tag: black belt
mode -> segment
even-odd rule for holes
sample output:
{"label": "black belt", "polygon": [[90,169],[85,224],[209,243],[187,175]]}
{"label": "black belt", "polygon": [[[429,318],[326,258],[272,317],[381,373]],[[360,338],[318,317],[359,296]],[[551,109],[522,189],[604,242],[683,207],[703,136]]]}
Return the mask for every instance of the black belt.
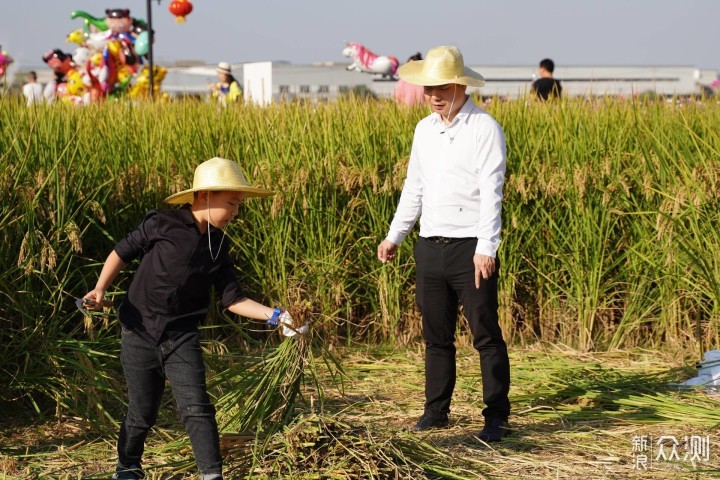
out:
{"label": "black belt", "polygon": [[435,236],[430,237],[422,237],[431,243],[438,245],[446,245],[452,243],[463,241],[472,240],[477,240],[477,237],[451,237]]}

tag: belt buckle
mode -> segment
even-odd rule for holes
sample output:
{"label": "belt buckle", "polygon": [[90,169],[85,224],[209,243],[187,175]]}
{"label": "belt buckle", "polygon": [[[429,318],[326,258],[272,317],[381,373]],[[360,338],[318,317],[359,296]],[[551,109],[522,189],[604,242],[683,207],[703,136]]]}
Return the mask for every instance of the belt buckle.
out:
{"label": "belt buckle", "polygon": [[429,237],[428,240],[430,240],[433,244],[440,245],[446,245],[452,242],[452,239],[448,237],[439,236],[435,236],[433,237]]}

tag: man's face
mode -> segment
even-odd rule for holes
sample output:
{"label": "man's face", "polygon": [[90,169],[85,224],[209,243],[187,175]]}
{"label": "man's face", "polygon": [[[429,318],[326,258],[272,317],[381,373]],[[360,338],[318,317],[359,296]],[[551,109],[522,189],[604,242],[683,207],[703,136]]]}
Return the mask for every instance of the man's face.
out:
{"label": "man's face", "polygon": [[[434,86],[425,86],[424,89],[425,100],[433,112],[437,112],[443,117],[447,118],[451,116],[451,113],[457,112],[462,106],[464,102],[464,97],[466,86],[457,84],[446,84]],[[454,112],[450,112],[451,106]]]}

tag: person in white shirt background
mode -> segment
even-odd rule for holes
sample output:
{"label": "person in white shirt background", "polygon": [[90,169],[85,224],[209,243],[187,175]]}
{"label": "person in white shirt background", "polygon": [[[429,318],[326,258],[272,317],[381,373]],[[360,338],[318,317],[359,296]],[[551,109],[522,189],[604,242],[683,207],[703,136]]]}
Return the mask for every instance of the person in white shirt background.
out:
{"label": "person in white shirt background", "polygon": [[26,77],[27,83],[23,87],[23,93],[27,100],[27,105],[39,104],[43,102],[43,85],[37,82],[37,75],[35,71],[30,71]]}
{"label": "person in white shirt background", "polygon": [[407,174],[398,206],[387,236],[378,246],[377,256],[383,263],[395,258],[398,246],[420,218],[420,236],[414,250],[416,266],[416,301],[420,309],[425,343],[425,411],[412,430],[419,431],[448,426],[450,403],[456,380],[455,335],[459,303],[463,306],[473,337],[473,346],[480,353],[485,424],[478,437],[485,441],[499,441],[508,433],[510,370],[507,348],[498,321],[497,285],[499,265],[497,253],[500,242],[502,191],[506,166],[506,146],[502,128],[488,113],[478,107],[466,93],[467,86],[484,86],[484,79],[480,74],[464,66],[463,58],[458,48],[441,46],[430,49],[424,60],[407,63],[398,70],[399,77],[409,83],[423,86],[425,99],[432,112],[416,125]]}

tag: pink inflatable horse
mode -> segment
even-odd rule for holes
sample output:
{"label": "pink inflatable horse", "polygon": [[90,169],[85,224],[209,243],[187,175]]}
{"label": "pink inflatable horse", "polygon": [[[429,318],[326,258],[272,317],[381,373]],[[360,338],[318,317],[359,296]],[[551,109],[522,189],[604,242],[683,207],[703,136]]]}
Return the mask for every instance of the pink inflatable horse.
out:
{"label": "pink inflatable horse", "polygon": [[378,74],[382,75],[383,78],[387,77],[394,78],[399,65],[398,59],[391,56],[379,56],[357,42],[348,42],[343,51],[343,56],[353,58],[353,63],[346,70]]}

